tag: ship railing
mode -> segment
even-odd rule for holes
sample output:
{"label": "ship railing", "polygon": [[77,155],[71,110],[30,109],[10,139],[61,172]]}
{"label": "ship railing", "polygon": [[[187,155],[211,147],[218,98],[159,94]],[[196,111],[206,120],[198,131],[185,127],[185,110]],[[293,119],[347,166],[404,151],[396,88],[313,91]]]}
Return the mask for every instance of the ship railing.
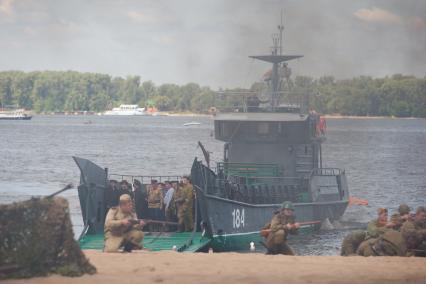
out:
{"label": "ship railing", "polygon": [[131,181],[133,184],[134,180],[138,180],[143,184],[150,184],[152,180],[157,180],[158,182],[173,181],[177,181],[179,182],[182,178],[182,176],[172,175],[167,175],[163,176],[157,175],[136,175],[120,174],[116,174],[112,173],[108,175],[108,179],[111,180],[116,180],[121,181],[125,180],[129,182]]}
{"label": "ship railing", "polygon": [[228,176],[228,180],[232,183],[239,184],[252,185],[259,184],[280,185],[293,185],[300,184],[301,179],[300,177],[296,177],[268,176],[250,176],[250,177],[235,175],[230,175],[232,176]]}
{"label": "ship railing", "polygon": [[273,177],[280,176],[281,170],[278,164],[272,164],[250,163],[240,163],[218,162],[217,167],[216,173],[217,172],[219,176],[223,174],[225,176],[239,176],[248,178],[256,176],[269,177]]}
{"label": "ship railing", "polygon": [[344,170],[342,170],[338,168],[315,168],[311,170],[310,176],[338,176],[344,174]]}
{"label": "ship railing", "polygon": [[207,193],[221,197],[233,200],[255,204],[276,204],[281,203],[285,200],[296,202],[309,202],[311,199],[310,195],[303,185],[303,179],[296,177],[279,177],[275,178],[267,177],[256,177],[256,182],[241,182],[241,180],[225,179],[218,179],[216,184],[208,186]]}

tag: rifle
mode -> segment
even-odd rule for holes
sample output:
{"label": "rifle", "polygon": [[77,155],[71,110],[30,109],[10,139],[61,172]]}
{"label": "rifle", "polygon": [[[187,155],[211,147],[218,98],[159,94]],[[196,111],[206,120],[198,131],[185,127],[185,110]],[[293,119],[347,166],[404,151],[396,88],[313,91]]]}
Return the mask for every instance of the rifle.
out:
{"label": "rifle", "polygon": [[146,224],[153,224],[170,225],[180,225],[176,222],[173,222],[157,220],[149,219],[130,219],[129,221],[132,226],[140,223],[140,221],[142,221]]}
{"label": "rifle", "polygon": [[[300,222],[299,224],[300,226],[309,225],[321,224],[321,221],[310,221],[308,222]],[[264,229],[260,231],[261,236],[265,237],[266,238],[270,234],[271,230],[272,229]],[[294,224],[289,224],[292,225]]]}
{"label": "rifle", "polygon": [[69,189],[73,188],[73,185],[71,184],[67,184],[64,188],[58,191],[47,196],[45,197],[47,198],[51,198]]}

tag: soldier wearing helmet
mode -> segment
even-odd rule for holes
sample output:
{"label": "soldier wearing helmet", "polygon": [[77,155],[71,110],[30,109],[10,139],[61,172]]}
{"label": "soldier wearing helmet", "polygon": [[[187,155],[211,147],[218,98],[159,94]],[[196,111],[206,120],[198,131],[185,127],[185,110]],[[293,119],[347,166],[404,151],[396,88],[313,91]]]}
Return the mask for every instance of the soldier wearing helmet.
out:
{"label": "soldier wearing helmet", "polygon": [[396,225],[392,228],[399,231],[404,223],[405,222],[411,219],[410,212],[410,207],[406,204],[401,204],[398,208],[398,213],[393,214],[391,217],[391,222],[395,224]]}
{"label": "soldier wearing helmet", "polygon": [[141,229],[145,224],[142,220],[135,224],[131,221],[137,220],[136,214],[133,211],[133,202],[129,194],[124,194],[119,197],[119,206],[110,208],[106,217],[104,229],[105,237],[104,252],[117,252],[122,246],[124,251],[130,252],[133,249],[142,249],[141,245],[144,235]]}
{"label": "soldier wearing helmet", "polygon": [[276,254],[295,255],[295,254],[291,247],[286,243],[288,234],[296,234],[299,227],[300,227],[299,223],[295,222],[294,205],[289,201],[285,201],[282,205],[280,210],[275,214],[270,222],[264,229],[269,229],[270,231],[266,238],[265,246],[267,247],[267,254]]}

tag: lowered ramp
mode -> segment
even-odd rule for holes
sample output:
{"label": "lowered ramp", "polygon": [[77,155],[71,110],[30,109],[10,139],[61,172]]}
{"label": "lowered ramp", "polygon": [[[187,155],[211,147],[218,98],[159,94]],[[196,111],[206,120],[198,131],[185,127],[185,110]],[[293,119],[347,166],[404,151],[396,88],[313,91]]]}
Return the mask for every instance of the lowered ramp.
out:
{"label": "lowered ramp", "polygon": [[[192,232],[185,232],[179,233],[175,232],[169,233],[171,232],[163,233],[157,232],[149,233],[145,232],[145,236],[143,242],[144,249],[155,251],[172,250],[175,245],[178,252],[196,252],[201,250],[207,246],[211,241],[209,238],[203,237],[201,233],[199,232],[194,233],[192,240],[191,239]],[[104,245],[104,234],[97,234],[95,235],[85,235],[79,242],[82,250],[89,249],[102,250]]]}

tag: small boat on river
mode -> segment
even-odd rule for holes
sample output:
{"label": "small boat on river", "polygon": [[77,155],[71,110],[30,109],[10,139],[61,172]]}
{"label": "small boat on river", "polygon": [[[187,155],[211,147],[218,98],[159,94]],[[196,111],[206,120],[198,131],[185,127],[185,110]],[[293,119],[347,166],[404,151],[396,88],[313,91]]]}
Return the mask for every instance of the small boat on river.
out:
{"label": "small boat on river", "polygon": [[139,106],[137,105],[129,105],[123,104],[118,107],[111,110],[105,112],[104,115],[111,116],[131,116],[142,115],[146,115],[145,108],[139,108]]}
{"label": "small boat on river", "polygon": [[0,108],[0,120],[31,120],[32,116],[26,113],[25,109],[14,109]]}

